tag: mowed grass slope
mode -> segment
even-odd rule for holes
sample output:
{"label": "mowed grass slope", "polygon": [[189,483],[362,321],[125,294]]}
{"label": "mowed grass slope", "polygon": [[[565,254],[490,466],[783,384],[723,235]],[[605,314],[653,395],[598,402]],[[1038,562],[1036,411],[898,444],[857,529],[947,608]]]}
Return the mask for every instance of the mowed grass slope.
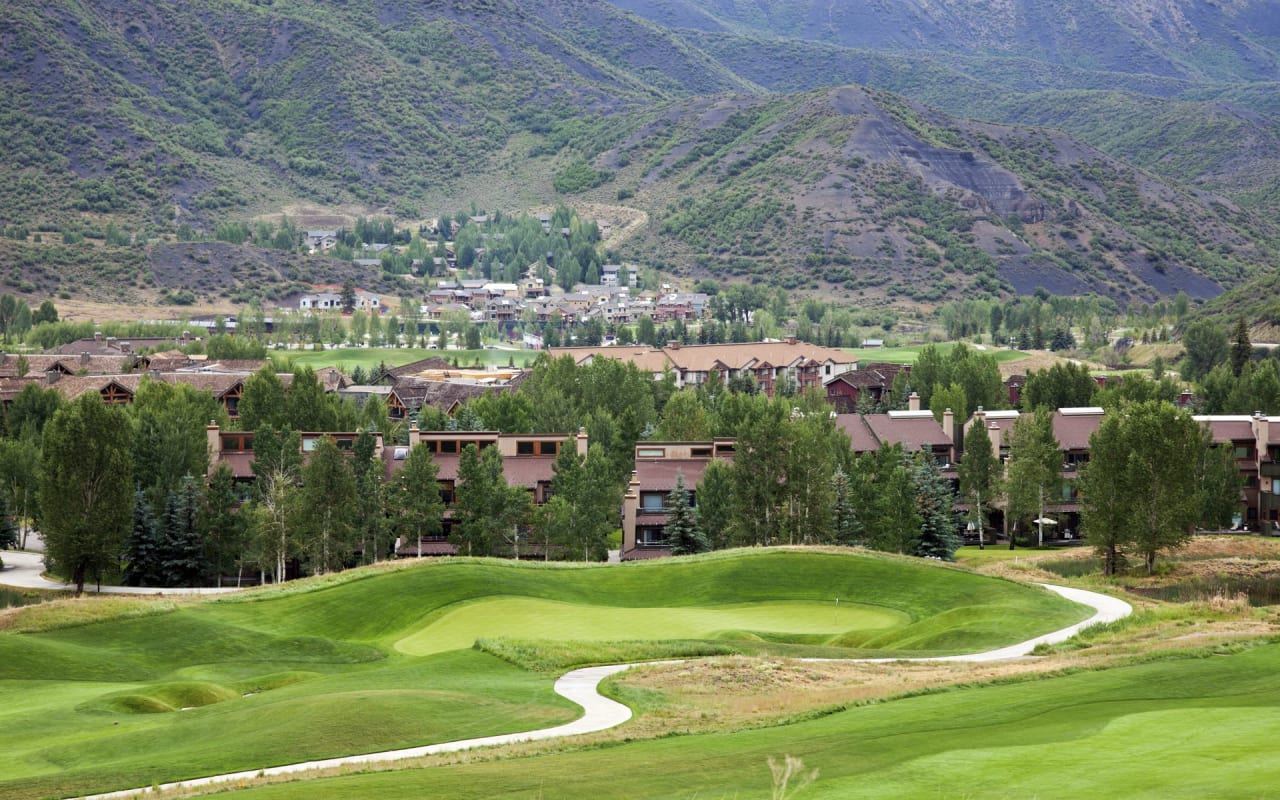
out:
{"label": "mowed grass slope", "polygon": [[[500,561],[459,559],[388,570],[365,570],[248,595],[191,604],[158,613],[0,637],[0,798],[77,794],[298,761],[543,727],[575,718],[577,708],[552,693],[552,676],[526,670],[470,647],[467,632],[450,618],[476,612],[474,636],[561,639],[601,637],[615,624],[617,640],[686,638],[684,652],[713,651],[739,640],[748,648],[766,646],[797,654],[936,654],[1004,645],[1078,621],[1090,613],[1041,590],[920,561],[868,555],[791,551],[748,551],[684,560],[610,567],[549,567]],[[626,650],[661,655],[660,641]],[[50,615],[57,609],[37,607],[17,613]],[[668,629],[659,623],[665,613],[682,622]],[[572,625],[576,611],[591,618],[591,624]],[[870,641],[875,651],[852,649]],[[561,610],[549,625],[548,608]]]}
{"label": "mowed grass slope", "polygon": [[554,797],[558,800],[641,800],[645,799],[762,800],[774,797],[767,759],[801,758],[806,770],[819,770],[818,780],[796,796],[808,800],[847,800],[851,798],[1063,798],[1258,798],[1275,796],[1280,776],[1274,741],[1280,734],[1280,645],[1266,645],[1241,653],[1178,659],[1012,684],[966,688],[852,708],[804,722],[732,733],[682,736],[580,751],[482,763],[332,778],[230,793],[237,799],[378,797],[384,800]]}

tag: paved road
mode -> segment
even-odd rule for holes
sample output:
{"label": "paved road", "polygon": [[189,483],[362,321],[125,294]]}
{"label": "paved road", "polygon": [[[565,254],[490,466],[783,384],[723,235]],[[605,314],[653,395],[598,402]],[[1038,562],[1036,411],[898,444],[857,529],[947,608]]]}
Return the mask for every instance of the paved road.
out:
{"label": "paved road", "polygon": [[[0,558],[5,566],[0,572],[0,585],[19,588],[28,588],[52,590],[74,590],[74,585],[48,580],[43,575],[43,553],[23,551],[0,551]],[[194,595],[217,594],[240,591],[234,587],[171,588],[104,586],[100,589],[95,585],[86,584],[85,591],[89,593],[141,595]]]}
{"label": "paved road", "polygon": [[[561,677],[554,686],[555,692],[581,706],[585,712],[579,719],[561,726],[527,732],[469,739],[411,748],[291,764],[175,782],[150,787],[85,796],[79,800],[115,800],[148,796],[156,787],[160,790],[203,787],[230,782],[249,780],[261,776],[278,776],[334,767],[385,762],[496,745],[544,740],[602,731],[622,724],[632,717],[629,707],[598,694],[598,685],[605,678],[634,667],[652,663],[672,664],[680,661],[663,661],[591,667],[572,671]],[[880,662],[901,660],[982,662],[1014,659],[1028,655],[1038,644],[1064,641],[1086,627],[1123,618],[1133,611],[1129,604],[1116,598],[1084,590],[1044,584],[1046,588],[1074,601],[1095,608],[1095,615],[1082,623],[1012,646],[982,653],[934,658],[910,659],[842,659],[852,662]],[[841,659],[805,659],[815,661],[837,661]]]}

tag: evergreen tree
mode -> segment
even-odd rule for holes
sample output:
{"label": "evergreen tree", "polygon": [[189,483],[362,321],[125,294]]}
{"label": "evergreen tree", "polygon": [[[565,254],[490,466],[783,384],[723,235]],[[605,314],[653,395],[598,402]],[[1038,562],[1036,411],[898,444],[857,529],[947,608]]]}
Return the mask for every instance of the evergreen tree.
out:
{"label": "evergreen tree", "polygon": [[861,543],[864,533],[861,521],[854,506],[853,489],[848,474],[841,468],[837,468],[831,480],[833,501],[831,527],[837,544],[849,546]]}
{"label": "evergreen tree", "polygon": [[707,551],[711,548],[706,536],[701,529],[693,509],[690,505],[690,496],[685,487],[683,474],[678,472],[674,489],[667,495],[667,517],[665,523],[666,539],[670,546],[673,555],[689,555]]}
{"label": "evergreen tree", "polygon": [[914,553],[918,556],[952,561],[960,543],[956,534],[956,520],[952,511],[954,495],[942,476],[937,464],[926,452],[916,452],[912,476],[917,508],[921,523],[919,536]]}
{"label": "evergreen tree", "polygon": [[1233,331],[1230,355],[1232,370],[1236,377],[1240,377],[1245,367],[1250,361],[1252,354],[1252,347],[1245,318],[1242,314],[1238,318]]}
{"label": "evergreen tree", "polygon": [[124,583],[133,586],[158,586],[163,585],[162,575],[163,543],[145,494],[140,489],[135,492],[132,529],[125,546],[125,562]]}
{"label": "evergreen tree", "polygon": [[164,586],[192,586],[198,584],[205,570],[204,551],[198,520],[202,499],[199,484],[189,475],[183,479],[177,492],[171,494],[167,497],[163,529],[161,566]]}

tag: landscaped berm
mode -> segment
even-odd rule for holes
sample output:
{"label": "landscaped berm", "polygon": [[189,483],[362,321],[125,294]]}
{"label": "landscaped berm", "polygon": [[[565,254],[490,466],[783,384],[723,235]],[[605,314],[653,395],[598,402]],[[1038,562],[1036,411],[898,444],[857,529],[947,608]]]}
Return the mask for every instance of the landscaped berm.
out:
{"label": "landscaped berm", "polygon": [[573,719],[579,710],[551,692],[554,677],[572,665],[725,653],[810,656],[935,655],[981,650],[1015,642],[1080,621],[1091,613],[1046,591],[931,563],[865,554],[761,550],[620,566],[573,567],[462,559],[400,567],[367,569],[238,596],[176,604],[169,600],[68,600],[4,612],[0,650],[0,798],[66,796],[299,761],[544,727]]}

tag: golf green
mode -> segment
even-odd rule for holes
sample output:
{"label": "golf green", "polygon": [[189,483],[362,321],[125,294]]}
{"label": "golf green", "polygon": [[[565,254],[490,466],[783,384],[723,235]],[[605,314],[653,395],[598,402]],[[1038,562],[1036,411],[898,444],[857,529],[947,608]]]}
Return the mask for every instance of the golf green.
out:
{"label": "golf green", "polygon": [[669,639],[759,638],[785,640],[792,635],[827,637],[859,631],[890,628],[909,623],[911,618],[902,612],[850,603],[843,604],[796,601],[763,602],[704,607],[666,607],[624,608],[517,597],[503,597],[462,604],[397,642],[396,649],[410,655],[427,655],[471,646],[475,639],[494,636],[515,636],[525,639],[604,641],[622,639],[664,640]]}

